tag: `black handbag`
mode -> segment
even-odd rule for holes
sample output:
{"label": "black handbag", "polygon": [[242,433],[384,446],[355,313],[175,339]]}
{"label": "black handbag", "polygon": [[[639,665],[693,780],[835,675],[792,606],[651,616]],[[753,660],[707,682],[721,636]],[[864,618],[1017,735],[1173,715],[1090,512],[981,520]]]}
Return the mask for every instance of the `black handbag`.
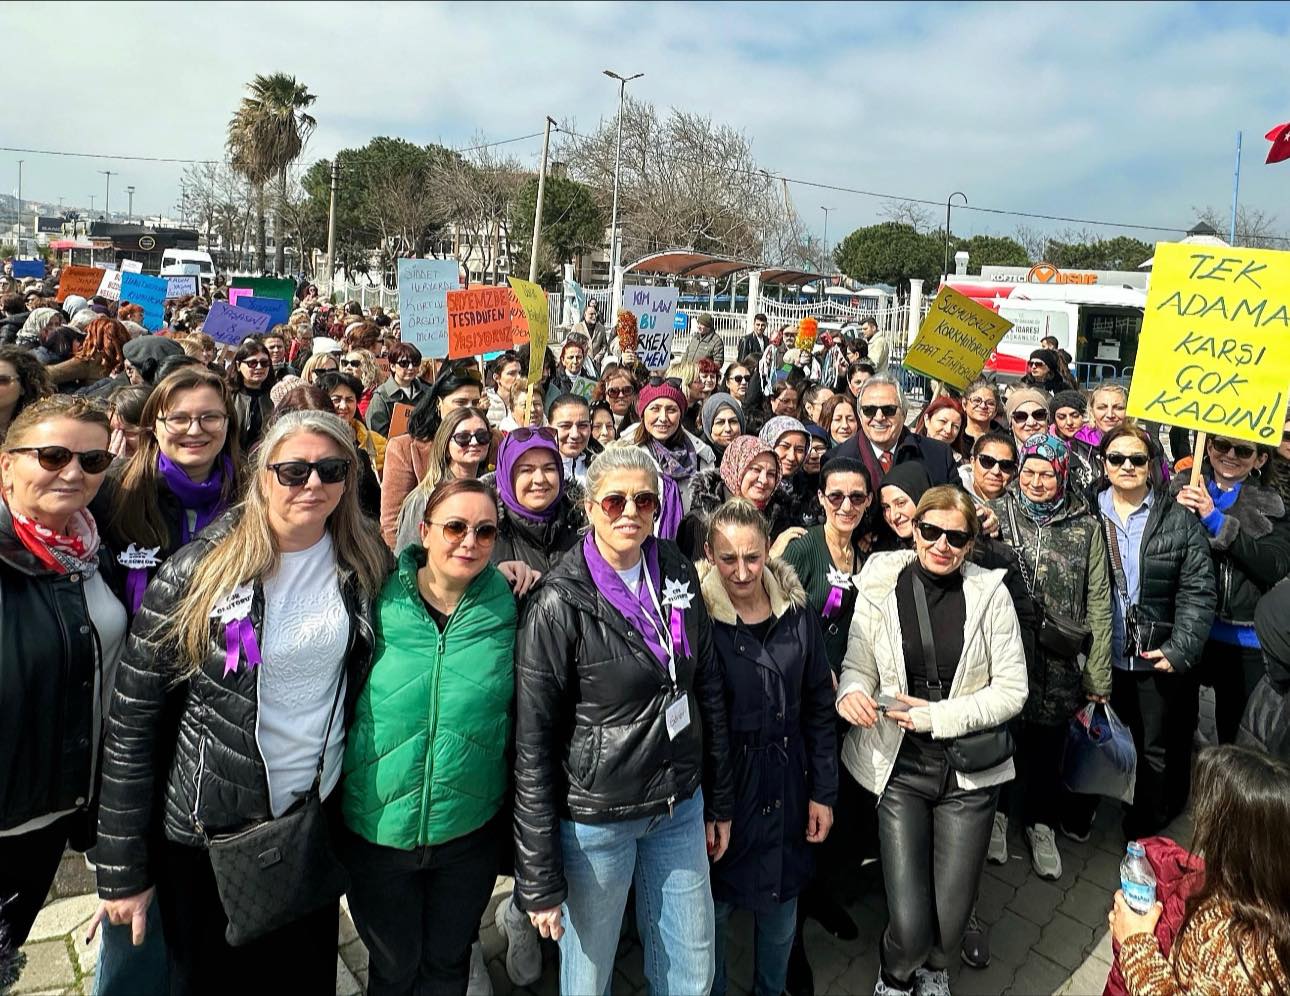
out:
{"label": "black handbag", "polygon": [[[1092,646],[1093,636],[1091,628],[1081,621],[1055,611],[1046,606],[1041,592],[1036,593],[1037,573],[1033,576],[1027,567],[1027,558],[1024,551],[1018,550],[1018,561],[1029,592],[1036,605],[1041,622],[1038,637],[1039,646],[1054,658],[1074,662],[1082,655],[1086,655]],[[1014,544],[1019,544],[1020,536],[1012,506],[1008,505],[1008,513]],[[1042,531],[1036,546],[1034,563],[1038,564],[1042,555]]]}
{"label": "black handbag", "polygon": [[[946,740],[943,745],[948,762],[955,770],[969,774],[993,768],[1012,757],[1015,747],[1011,732],[1006,723]],[[915,570],[911,577],[916,611],[918,617],[925,669],[927,673],[929,701],[940,701],[943,697],[943,684],[940,680],[936,665],[932,630],[924,585]]]}
{"label": "black handbag", "polygon": [[348,874],[336,855],[319,794],[327,746],[344,682],[343,664],[313,784],[307,793],[281,817],[272,818],[235,833],[205,838],[220,899],[228,921],[224,938],[234,947],[256,940],[338,900],[348,887]]}

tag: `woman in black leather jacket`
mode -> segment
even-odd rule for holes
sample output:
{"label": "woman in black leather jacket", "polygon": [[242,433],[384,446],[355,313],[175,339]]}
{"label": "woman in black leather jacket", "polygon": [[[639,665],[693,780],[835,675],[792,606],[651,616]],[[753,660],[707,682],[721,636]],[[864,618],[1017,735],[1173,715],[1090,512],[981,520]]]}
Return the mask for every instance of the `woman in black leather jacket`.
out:
{"label": "woman in black leather jacket", "polygon": [[227,380],[233,395],[238,418],[239,443],[243,453],[248,453],[261,438],[273,407],[270,391],[276,381],[271,359],[264,341],[258,337],[248,337],[239,346],[228,369]]}
{"label": "woman in black leather jacket", "polygon": [[144,596],[116,683],[106,740],[97,865],[101,912],[113,923],[131,923],[139,937],[155,889],[167,942],[172,992],[331,991],[335,983],[337,902],[301,912],[285,925],[234,948],[225,939],[228,917],[207,847],[210,839],[279,818],[316,783],[327,816],[338,816],[336,795],[348,717],[367,676],[372,650],[370,606],[388,571],[388,553],[358,511],[355,492],[357,457],[350,428],[333,414],[309,411],[287,414],[272,425],[254,456],[247,499],[164,564]]}
{"label": "woman in black leather jacket", "polygon": [[650,531],[661,500],[659,467],[645,450],[627,443],[611,444],[590,467],[585,507],[593,531],[545,577],[523,605],[516,649],[516,890],[519,904],[543,935],[561,941],[561,992],[604,993],[609,985],[628,889],[635,883],[646,976],[656,992],[703,993],[710,989],[714,968],[714,925],[707,859],[720,860],[728,842],[733,796],[721,678],[713,665],[711,629],[694,566],[672,542],[654,539]]}

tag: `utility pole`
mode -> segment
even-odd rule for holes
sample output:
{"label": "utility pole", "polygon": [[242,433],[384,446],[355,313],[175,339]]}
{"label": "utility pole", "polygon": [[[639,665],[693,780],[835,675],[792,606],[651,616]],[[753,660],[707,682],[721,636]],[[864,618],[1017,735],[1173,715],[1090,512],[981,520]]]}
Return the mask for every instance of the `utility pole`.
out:
{"label": "utility pole", "polygon": [[821,205],[821,209],[824,213],[823,255],[823,264],[822,269],[828,268],[828,220],[829,212],[835,208]]}
{"label": "utility pole", "polygon": [[[625,98],[625,87],[627,83],[644,76],[644,73],[638,73],[628,77],[624,77],[614,71],[606,69],[603,74],[620,82],[620,90],[617,131],[611,223],[610,270],[611,281],[616,282],[617,269],[620,262],[620,240],[618,236],[618,204],[621,157],[622,132]],[[616,299],[613,303],[615,309],[618,304]]]}
{"label": "utility pole", "polygon": [[110,176],[120,174],[116,172],[107,170],[98,171],[105,175],[105,197],[104,220],[110,222]]}
{"label": "utility pole", "polygon": [[549,142],[551,126],[555,123],[552,118],[548,116],[545,124],[543,149],[539,177],[529,271],[528,278],[530,282],[536,282],[539,249],[540,245],[545,186],[548,164]]}
{"label": "utility pole", "polygon": [[329,300],[334,291],[334,260],[336,221],[336,205],[340,168],[338,155],[332,160],[331,174],[327,252],[326,258],[328,295]]}
{"label": "utility pole", "polygon": [[126,189],[129,198],[128,205],[127,224],[132,223],[132,209],[133,195],[136,189],[135,185],[129,185]]}
{"label": "utility pole", "polygon": [[93,214],[95,209],[94,206],[94,202],[96,195],[91,193],[89,196],[91,208],[91,217]]}
{"label": "utility pole", "polygon": [[19,258],[22,254],[22,177],[24,160],[18,160],[18,167],[17,210],[17,245]]}

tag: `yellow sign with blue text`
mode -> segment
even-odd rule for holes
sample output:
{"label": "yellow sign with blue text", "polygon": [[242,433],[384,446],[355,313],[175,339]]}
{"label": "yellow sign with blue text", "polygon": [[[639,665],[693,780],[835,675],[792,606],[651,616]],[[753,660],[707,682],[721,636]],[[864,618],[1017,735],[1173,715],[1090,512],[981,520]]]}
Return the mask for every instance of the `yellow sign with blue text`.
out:
{"label": "yellow sign with blue text", "polygon": [[903,361],[906,368],[925,375],[962,391],[978,376],[1013,323],[946,285],[937,295]]}

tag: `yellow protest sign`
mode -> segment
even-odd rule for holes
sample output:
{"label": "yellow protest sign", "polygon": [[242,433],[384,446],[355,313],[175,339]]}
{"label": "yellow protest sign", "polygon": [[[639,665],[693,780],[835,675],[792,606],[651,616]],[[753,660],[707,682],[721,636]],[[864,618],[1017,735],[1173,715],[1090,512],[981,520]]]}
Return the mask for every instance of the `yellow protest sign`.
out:
{"label": "yellow protest sign", "polygon": [[1158,244],[1127,406],[1129,416],[1270,445],[1281,442],[1290,374],[1290,252],[1180,244]]}
{"label": "yellow protest sign", "polygon": [[979,375],[1000,341],[1012,326],[1011,322],[946,285],[937,295],[903,361],[905,367],[963,391]]}
{"label": "yellow protest sign", "polygon": [[530,358],[527,381],[531,386],[541,379],[544,359],[549,340],[549,314],[546,294],[538,284],[515,277],[507,277],[527,321]]}

